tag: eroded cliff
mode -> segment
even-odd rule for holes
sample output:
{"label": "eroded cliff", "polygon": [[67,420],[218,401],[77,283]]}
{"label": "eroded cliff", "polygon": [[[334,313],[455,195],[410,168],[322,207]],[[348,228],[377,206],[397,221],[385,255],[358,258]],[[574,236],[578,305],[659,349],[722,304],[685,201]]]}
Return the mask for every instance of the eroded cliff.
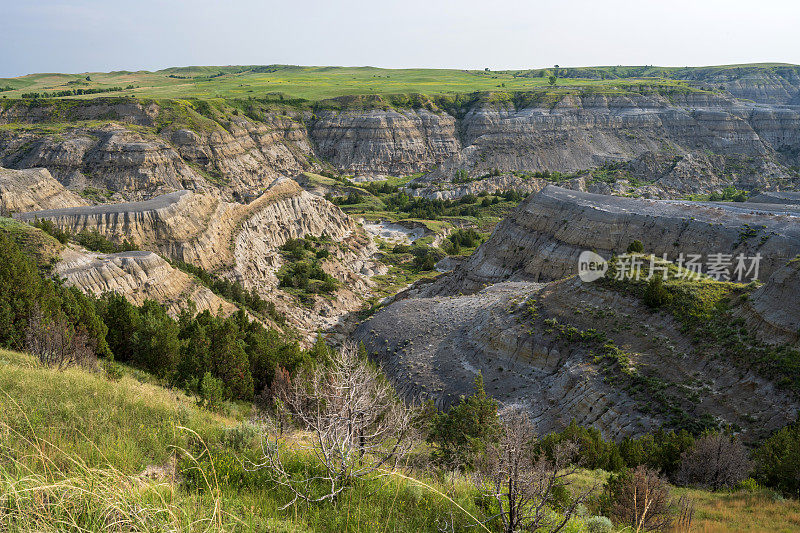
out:
{"label": "eroded cliff", "polygon": [[[370,294],[370,277],[385,268],[372,258],[377,249],[369,236],[337,207],[323,198],[304,191],[292,180],[283,179],[273,182],[266,192],[248,204],[227,202],[214,195],[179,191],[145,201],[40,211],[17,215],[22,220],[47,219],[72,232],[95,231],[115,242],[127,240],[144,249],[159,253],[171,259],[190,263],[242,283],[245,288],[254,289],[264,298],[275,302],[278,310],[286,315],[292,324],[309,335],[321,328],[335,324],[346,314],[359,308]],[[315,295],[302,301],[279,288],[278,270],[286,263],[279,249],[287,240],[307,236],[324,236],[331,241],[322,264],[325,271],[341,284],[332,296]],[[87,282],[87,289],[93,290],[97,268],[93,267],[91,273],[75,279],[76,286]],[[129,280],[123,279],[118,283],[127,284]]]}
{"label": "eroded cliff", "polygon": [[11,170],[0,167],[0,214],[20,213],[30,211],[86,205],[86,201],[76,194],[67,190],[56,180],[52,177],[47,169],[36,168],[21,170]]}
{"label": "eroded cliff", "polygon": [[444,197],[511,186],[527,192],[531,187],[519,174],[549,171],[570,175],[611,164],[638,162],[630,170],[637,184],[626,183],[623,190],[586,183],[583,188],[592,192],[631,193],[667,198],[719,191],[729,185],[748,190],[774,190],[796,187],[800,178],[793,168],[800,163],[800,110],[777,96],[768,103],[756,103],[720,90],[666,90],[646,86],[598,90],[564,86],[550,92],[472,94],[459,99],[427,98],[401,103],[379,96],[323,102],[312,107],[245,102],[169,101],[129,101],[122,99],[71,100],[67,103],[27,102],[10,103],[0,110],[0,124],[10,125],[0,133],[0,164],[13,168],[45,167],[64,185],[76,190],[95,188],[115,200],[147,198],[179,189],[219,190],[226,199],[248,200],[260,194],[276,178],[324,168],[365,177],[427,173],[414,182],[415,194]]}
{"label": "eroded cliff", "polygon": [[123,295],[135,305],[142,305],[147,298],[161,303],[173,317],[177,316],[192,303],[198,313],[207,310],[214,314],[221,313],[225,316],[236,311],[236,306],[214,294],[211,290],[201,284],[191,276],[173,267],[166,261],[155,253],[147,251],[135,251],[111,254],[101,254],[87,251],[77,247],[69,247],[62,252],[60,261],[55,265],[54,274],[68,285],[77,287],[87,293],[97,296],[107,293],[117,293]]}
{"label": "eroded cliff", "polygon": [[752,257],[760,253],[759,279],[764,280],[800,252],[800,227],[797,210],[793,206],[734,202],[705,203],[624,198],[579,192],[548,185],[540,192],[529,197],[497,227],[488,241],[481,245],[467,261],[425,290],[427,294],[445,294],[472,293],[489,284],[511,280],[548,281],[576,274],[579,254],[590,249],[609,259],[611,255],[624,253],[630,243],[639,239],[647,252],[676,261],[680,255],[700,254],[705,262],[709,255],[720,253]]}

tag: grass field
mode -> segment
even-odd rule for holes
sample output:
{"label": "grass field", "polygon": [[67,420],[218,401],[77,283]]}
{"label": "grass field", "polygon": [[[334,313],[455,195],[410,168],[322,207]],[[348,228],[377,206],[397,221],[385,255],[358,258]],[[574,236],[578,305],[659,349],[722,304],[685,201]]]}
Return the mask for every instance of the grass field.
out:
{"label": "grass field", "polygon": [[[198,408],[193,398],[161,386],[152,379],[127,369],[121,381],[111,381],[102,373],[72,368],[61,372],[44,368],[27,355],[0,349],[0,531],[99,531],[108,529],[146,531],[262,531],[308,532],[438,531],[443,519],[455,520],[455,530],[482,531],[466,513],[480,516],[475,489],[461,476],[441,480],[416,471],[413,476],[429,486],[399,477],[371,479],[354,484],[336,502],[278,510],[290,496],[270,481],[263,471],[250,472],[242,466],[259,448],[246,420],[250,408],[243,404],[230,404],[222,415]],[[674,496],[688,493],[696,502],[695,531],[712,532],[747,531],[796,531],[800,526],[800,502],[778,498],[766,492],[713,492],[676,488]],[[603,471],[585,471],[576,480],[576,489],[605,480]],[[583,519],[574,519],[566,531],[583,531]],[[298,465],[308,464],[304,452],[297,452]]]}
{"label": "grass field", "polygon": [[[484,91],[526,91],[550,86],[549,76],[557,72],[556,86],[584,87],[603,89],[634,87],[644,85],[688,90],[690,84],[684,79],[715,75],[722,71],[795,68],[791,66],[765,64],[688,69],[651,67],[613,67],[567,68],[519,71],[499,71],[440,69],[385,69],[370,67],[325,67],[274,65],[268,66],[180,67],[153,72],[149,71],[69,74],[53,73],[32,74],[15,78],[0,78],[0,96],[19,99],[24,93],[74,90],[117,90],[101,93],[107,96],[133,96],[147,98],[247,98],[279,93],[287,97],[313,101],[351,95],[416,93],[430,95]],[[69,96],[73,98],[94,98],[97,94]]]}

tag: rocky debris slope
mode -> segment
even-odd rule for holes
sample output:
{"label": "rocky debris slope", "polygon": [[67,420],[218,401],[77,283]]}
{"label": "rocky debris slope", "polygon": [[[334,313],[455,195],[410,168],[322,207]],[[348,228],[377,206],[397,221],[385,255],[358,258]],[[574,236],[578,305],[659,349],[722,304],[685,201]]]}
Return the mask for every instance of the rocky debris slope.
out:
{"label": "rocky debris slope", "polygon": [[56,180],[52,177],[47,169],[35,168],[20,170],[11,170],[0,167],[0,213],[17,213],[38,210],[79,206],[86,205],[86,201],[72,192],[67,190]]}
{"label": "rocky debris slope", "polygon": [[680,254],[701,254],[704,262],[708,255],[718,253],[751,256],[761,254],[759,278],[764,280],[800,252],[800,222],[797,211],[790,206],[749,203],[706,203],[622,198],[585,193],[549,186],[528,198],[497,227],[492,235],[464,264],[423,291],[425,295],[472,293],[489,284],[510,280],[546,281],[576,274],[578,257],[583,250],[592,250],[607,258],[616,253],[623,253],[634,239],[641,241],[646,252],[676,260]]}
{"label": "rocky debris slope", "polygon": [[136,305],[140,305],[147,299],[155,300],[165,306],[170,314],[175,318],[192,301],[198,312],[207,310],[215,314],[221,311],[225,316],[237,310],[235,305],[221,298],[187,274],[173,267],[166,261],[155,253],[147,251],[137,251],[109,254],[101,254],[87,251],[77,247],[68,247],[61,255],[61,259],[54,268],[54,275],[63,280],[67,285],[78,287],[84,292],[98,296],[107,293],[119,293]]}
{"label": "rocky debris slope", "polygon": [[[375,315],[356,330],[355,337],[363,341],[405,395],[430,398],[443,408],[470,391],[476,374],[482,372],[488,392],[503,403],[517,405],[529,411],[540,433],[563,429],[571,420],[600,429],[604,436],[616,438],[639,434],[676,422],[676,413],[685,413],[683,424],[702,419],[742,427],[746,438],[756,438],[793,420],[800,403],[794,396],[776,389],[771,383],[724,360],[703,355],[670,316],[652,312],[638,300],[573,278],[547,284],[520,282],[499,283],[470,296],[411,298],[396,302]],[[588,343],[567,341],[553,330],[556,323],[571,325],[579,331],[604,332],[610,341],[630,355],[630,372],[648,379],[632,382],[622,372],[604,367],[597,355],[598,347]],[[658,392],[650,391],[645,383],[659,383]]]}

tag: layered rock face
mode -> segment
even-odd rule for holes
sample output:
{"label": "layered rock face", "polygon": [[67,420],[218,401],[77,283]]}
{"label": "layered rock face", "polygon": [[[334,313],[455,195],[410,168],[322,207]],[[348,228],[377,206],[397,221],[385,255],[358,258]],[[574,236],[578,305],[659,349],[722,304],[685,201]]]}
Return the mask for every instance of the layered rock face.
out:
{"label": "layered rock face", "polygon": [[166,261],[155,253],[147,251],[137,251],[112,254],[99,254],[76,248],[67,248],[61,255],[61,260],[55,265],[54,274],[68,285],[77,287],[87,293],[99,296],[105,293],[118,293],[123,295],[135,305],[142,305],[147,298],[162,303],[173,317],[177,317],[189,302],[193,302],[198,312],[207,310],[214,314],[221,312],[226,315],[236,311],[236,306],[218,296],[187,274],[173,267]]}
{"label": "layered rock face", "polygon": [[[339,110],[321,109],[311,112],[287,108],[246,113],[225,106],[213,112],[174,102],[164,109],[160,104],[102,100],[71,103],[65,118],[56,106],[16,104],[0,111],[0,123],[33,123],[37,128],[8,129],[0,133],[0,164],[13,168],[45,167],[65,186],[79,190],[88,187],[109,191],[115,201],[146,198],[179,189],[220,190],[226,199],[249,199],[261,193],[273,180],[330,165],[343,173],[370,177],[429,172],[415,183],[424,187],[414,194],[443,198],[505,187],[531,188],[525,182],[510,176],[452,188],[455,172],[465,170],[473,181],[494,170],[578,172],[611,162],[631,161],[652,154],[655,158],[670,159],[669,168],[655,168],[657,175],[645,173],[636,177],[659,184],[651,196],[666,197],[716,190],[731,184],[747,189],[770,190],[795,186],[798,178],[788,167],[800,163],[800,111],[780,97],[759,104],[716,93],[693,92],[670,94],[627,91],[594,94],[576,89],[553,100],[533,94],[528,98],[494,98],[490,95],[479,96],[450,114],[432,100],[420,108],[394,108],[379,100],[364,106],[342,103]],[[707,175],[700,181],[689,179],[698,173]],[[59,123],[51,131],[47,122]]]}
{"label": "layered rock face", "polygon": [[211,195],[195,194],[189,191],[181,190],[144,201],[35,211],[18,215],[18,219],[29,222],[35,219],[47,219],[53,221],[56,225],[73,233],[95,230],[109,239],[120,242],[126,239],[139,246],[156,248],[190,240],[204,231],[208,222],[220,203],[219,199]]}
{"label": "layered rock face", "polygon": [[307,133],[301,122],[282,115],[265,115],[262,122],[252,121],[240,116],[235,116],[226,125],[226,129],[220,128],[212,132],[196,132],[189,129],[178,129],[169,134],[169,139],[185,161],[198,166],[211,175],[211,182],[226,191],[242,194],[257,194],[280,176],[290,176],[316,167],[308,160],[313,154]]}
{"label": "layered rock face", "polygon": [[625,378],[603,369],[592,345],[566,341],[555,334],[545,319],[569,324],[581,330],[605,331],[611,341],[630,354],[630,369],[664,385],[667,401],[685,412],[689,418],[711,417],[721,424],[735,424],[743,429],[745,439],[755,439],[793,420],[800,403],[796,397],[776,389],[770,382],[733,366],[730,362],[696,352],[691,340],[668,314],[654,314],[639,301],[574,278],[548,284],[520,282],[499,283],[470,296],[403,299],[385,308],[356,330],[355,337],[363,342],[406,396],[432,398],[438,407],[446,407],[472,391],[472,384],[478,372],[482,373],[488,393],[506,405],[515,405],[527,410],[540,433],[563,429],[571,420],[598,428],[606,438],[618,438],[650,432],[668,421],[669,415],[653,405],[655,399],[650,393],[626,386]]}
{"label": "layered rock face", "polygon": [[70,207],[86,205],[86,201],[75,193],[67,190],[56,180],[52,177],[47,169],[36,168],[21,170],[11,170],[0,167],[0,211],[6,213],[18,213],[30,211]]}
{"label": "layered rock face", "polygon": [[[0,123],[24,123],[43,124],[40,128],[10,129],[0,133],[0,164],[14,168],[45,167],[64,185],[77,191],[89,187],[108,192],[115,201],[140,199],[186,188],[198,191],[219,190],[228,198],[242,199],[257,196],[276,178],[315,168],[309,160],[312,153],[310,141],[301,120],[282,113],[264,114],[257,120],[247,118],[237,113],[218,117],[216,121],[203,116],[184,104],[173,104],[180,109],[165,109],[154,103],[146,104],[135,102],[120,103],[115,100],[98,99],[94,101],[72,101],[66,119],[69,124],[63,125],[65,118],[57,108],[44,104],[27,106],[20,104],[0,110]],[[48,131],[49,122],[60,123],[55,132]],[[84,126],[87,122],[107,121],[97,126]],[[182,126],[182,121],[190,123],[189,127]]]}
{"label": "layered rock face", "polygon": [[434,113],[425,109],[411,110],[370,110],[364,111],[320,112],[310,126],[311,135],[320,156],[337,167],[358,174],[409,174],[428,169],[457,153],[461,147],[457,138],[455,118],[445,113]]}
{"label": "layered rock face", "polygon": [[119,193],[117,199],[128,198],[133,199],[150,197],[164,192],[188,188],[204,188],[206,181],[183,161],[175,149],[158,137],[140,134],[118,125],[109,125],[97,129],[77,128],[61,135],[49,135],[29,132],[15,133],[6,132],[0,136],[0,159],[5,166],[16,168],[46,167],[56,179],[69,188],[80,191],[88,187],[100,190]]}
{"label": "layered rock face", "polygon": [[[445,161],[434,171],[416,181],[417,186],[427,186],[433,190],[452,181],[457,170],[465,169],[471,178],[478,178],[494,169],[513,170],[575,172],[613,162],[629,161],[648,155],[671,158],[671,167],[658,174],[649,173],[639,177],[651,181],[663,180],[658,186],[666,195],[684,195],[701,190],[706,192],[734,183],[745,188],[773,189],[792,176],[789,170],[775,163],[777,158],[795,164],[794,154],[800,144],[800,112],[795,108],[756,105],[712,95],[692,94],[673,97],[634,94],[613,96],[601,95],[566,96],[554,106],[517,107],[513,105],[481,104],[470,109],[459,124],[463,149]],[[687,167],[695,177],[704,170],[712,181],[701,188],[696,180],[688,179],[677,165]],[[725,157],[737,159],[737,168],[726,164]],[[766,173],[763,167],[770,165],[774,167]],[[760,182],[753,174],[762,174]],[[709,159],[707,152],[717,154]]]}
{"label": "layered rock face", "polygon": [[793,65],[778,66],[771,69],[760,68],[756,66],[743,65],[739,67],[732,67],[722,70],[711,68],[688,69],[682,73],[681,79],[697,81],[705,85],[721,87],[737,98],[750,100],[761,103],[776,104],[800,104],[800,68]]}
{"label": "layered rock face", "polygon": [[701,254],[704,262],[709,254],[743,254],[749,257],[761,254],[759,278],[764,280],[800,252],[800,225],[797,211],[790,206],[749,203],[703,203],[623,198],[586,193],[548,186],[540,192],[528,198],[496,228],[491,237],[462,265],[427,289],[425,294],[445,294],[472,293],[489,284],[510,280],[547,281],[577,274],[578,258],[583,250],[592,250],[607,258],[614,254],[624,253],[628,245],[635,240],[641,241],[647,252],[677,260],[679,254]]}
{"label": "layered rock face", "polygon": [[[215,195],[178,191],[146,201],[32,212],[16,216],[22,220],[47,219],[74,233],[95,230],[117,243],[125,240],[169,258],[186,262],[241,282],[248,289],[254,289],[267,299],[275,301],[278,310],[285,313],[293,325],[309,335],[322,327],[334,324],[344,315],[359,308],[368,295],[371,284],[368,277],[386,268],[371,259],[377,250],[368,235],[337,207],[320,197],[304,191],[293,180],[283,179],[274,182],[264,194],[248,204],[225,202]],[[277,272],[284,263],[278,248],[291,238],[299,238],[306,235],[327,236],[334,242],[329,255],[322,267],[343,286],[331,299],[319,297],[306,307],[300,306],[294,298],[278,288]],[[87,289],[94,291],[93,273],[101,267],[93,267],[92,273],[74,280],[76,284],[87,283]]]}

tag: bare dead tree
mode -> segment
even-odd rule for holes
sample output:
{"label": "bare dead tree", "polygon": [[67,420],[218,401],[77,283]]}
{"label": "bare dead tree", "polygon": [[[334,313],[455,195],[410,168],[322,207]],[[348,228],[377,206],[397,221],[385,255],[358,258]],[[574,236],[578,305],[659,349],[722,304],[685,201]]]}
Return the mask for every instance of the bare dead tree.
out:
{"label": "bare dead tree", "polygon": [[673,524],[672,530],[679,533],[687,533],[691,531],[691,525],[693,520],[695,507],[694,500],[684,495],[678,501],[678,515]]}
{"label": "bare dead tree", "polygon": [[497,504],[499,511],[494,515],[487,518],[486,522],[501,520],[505,533],[513,533],[521,531],[534,531],[544,528],[553,532],[560,531],[574,514],[578,506],[586,501],[596,487],[591,487],[587,490],[573,495],[571,502],[561,515],[557,515],[551,510],[556,502],[556,491],[559,486],[569,486],[571,477],[577,470],[578,445],[574,442],[567,441],[557,446],[551,459],[535,449],[536,437],[532,426],[526,414],[520,410],[512,409],[502,414],[502,432],[500,442],[489,446],[487,452],[475,460],[476,468],[476,485],[481,493],[493,499]]}
{"label": "bare dead tree", "polygon": [[692,484],[716,490],[732,487],[749,476],[753,466],[748,456],[748,451],[738,438],[718,433],[710,433],[698,439],[692,448],[682,454],[681,466],[677,478],[681,484]]}
{"label": "bare dead tree", "polygon": [[323,468],[321,473],[308,476],[289,471],[285,465],[288,446],[274,426],[268,430],[262,441],[263,461],[253,467],[268,468],[276,482],[290,489],[295,497],[284,508],[300,500],[312,503],[333,499],[354,480],[369,475],[386,475],[396,468],[414,445],[412,418],[412,411],[401,403],[393,389],[370,364],[359,356],[355,343],[345,343],[340,352],[331,354],[330,364],[324,367],[320,365],[292,381],[283,401],[297,424],[311,432],[311,442],[298,441],[294,446],[310,450]]}
{"label": "bare dead tree", "polygon": [[669,487],[666,481],[656,471],[640,465],[626,478],[621,481],[614,497],[612,513],[617,520],[629,526],[637,532],[642,531],[663,531],[669,528],[673,522]]}
{"label": "bare dead tree", "polygon": [[26,332],[26,349],[38,358],[43,365],[56,368],[60,370],[73,365],[92,366],[96,364],[95,345],[86,333],[71,326],[62,315],[48,321],[37,306],[31,314]]}

